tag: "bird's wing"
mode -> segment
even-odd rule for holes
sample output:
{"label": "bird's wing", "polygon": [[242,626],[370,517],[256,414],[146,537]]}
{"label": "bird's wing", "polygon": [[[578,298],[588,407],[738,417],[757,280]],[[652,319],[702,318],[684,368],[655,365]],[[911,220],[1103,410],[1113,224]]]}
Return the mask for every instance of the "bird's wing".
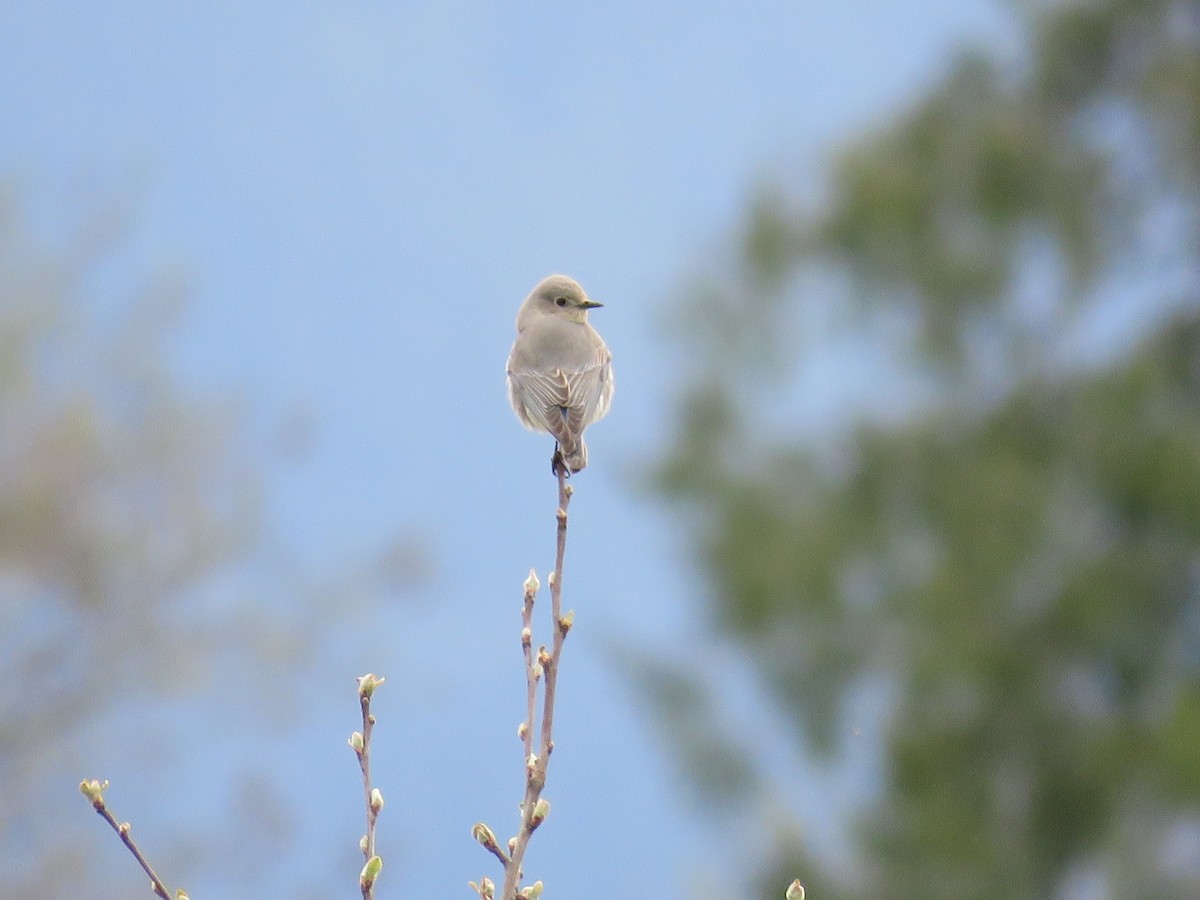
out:
{"label": "bird's wing", "polygon": [[607,413],[611,401],[612,383],[610,360],[612,355],[602,345],[599,349],[594,360],[580,369],[566,372],[558,368],[545,372],[524,369],[510,369],[508,373],[514,393],[521,399],[528,417],[539,426],[554,436],[558,442],[566,448],[574,448],[582,435],[584,428]]}
{"label": "bird's wing", "polygon": [[531,370],[510,369],[508,374],[513,395],[519,399],[527,417],[533,425],[553,435],[561,443],[572,444],[567,427],[567,417],[564,412],[570,402],[570,388],[567,376],[560,370],[556,369],[546,372]]}
{"label": "bird's wing", "polygon": [[611,354],[602,344],[597,351],[596,358],[588,365],[567,375],[569,400],[568,406],[569,412],[568,419],[579,427],[575,433],[582,433],[583,429],[604,416],[609,410],[613,388],[611,365]]}

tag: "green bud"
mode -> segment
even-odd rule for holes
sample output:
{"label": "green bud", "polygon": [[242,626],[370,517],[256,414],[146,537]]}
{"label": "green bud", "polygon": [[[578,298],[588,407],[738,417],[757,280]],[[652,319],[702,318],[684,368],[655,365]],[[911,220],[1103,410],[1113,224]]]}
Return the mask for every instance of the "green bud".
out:
{"label": "green bud", "polygon": [[785,894],[785,900],[804,900],[805,896],[805,890],[799,879],[795,879],[788,887]]}
{"label": "green bud", "polygon": [[497,839],[493,831],[484,823],[478,822],[472,828],[472,835],[477,842],[490,851],[498,847]]}
{"label": "green bud", "polygon": [[382,868],[382,859],[377,855],[370,858],[365,864],[360,873],[360,888],[368,888],[372,886],[380,873]]}
{"label": "green bud", "polygon": [[384,807],[384,801],[381,792],[378,788],[374,788],[371,793],[370,798],[370,807],[373,812],[378,813]]}
{"label": "green bud", "polygon": [[359,686],[358,691],[360,698],[370,698],[376,688],[384,683],[385,679],[369,673],[357,679]]}
{"label": "green bud", "polygon": [[356,754],[361,755],[363,751],[364,745],[363,735],[359,731],[354,731],[348,740],[349,746],[353,749]]}
{"label": "green bud", "polygon": [[109,787],[109,780],[100,781],[94,779],[81,781],[79,788],[81,792],[94,804],[98,802],[103,803],[102,793]]}

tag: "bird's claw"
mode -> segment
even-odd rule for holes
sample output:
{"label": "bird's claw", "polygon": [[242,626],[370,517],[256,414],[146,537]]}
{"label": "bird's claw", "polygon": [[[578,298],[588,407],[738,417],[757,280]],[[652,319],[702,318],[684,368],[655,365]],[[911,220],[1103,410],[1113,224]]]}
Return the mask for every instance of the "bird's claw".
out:
{"label": "bird's claw", "polygon": [[569,478],[574,474],[567,464],[559,446],[557,444],[551,460],[551,469],[552,473],[556,478],[560,473],[560,468],[565,478]]}

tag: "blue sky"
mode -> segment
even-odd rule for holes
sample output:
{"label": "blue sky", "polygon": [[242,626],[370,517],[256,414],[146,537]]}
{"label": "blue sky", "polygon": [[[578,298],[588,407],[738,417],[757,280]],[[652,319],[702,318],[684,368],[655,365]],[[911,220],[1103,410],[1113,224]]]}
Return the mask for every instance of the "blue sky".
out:
{"label": "blue sky", "polygon": [[[315,430],[309,454],[268,470],[266,517],[301,557],[328,571],[376,552],[400,534],[420,534],[436,568],[417,601],[383,608],[313,651],[317,673],[281,749],[281,771],[309,788],[316,814],[299,827],[293,879],[322,895],[337,886],[335,864],[353,865],[360,813],[346,735],[354,724],[353,675],[369,669],[390,677],[380,705],[376,775],[390,798],[380,831],[387,868],[380,894],[452,896],[493,867],[467,834],[479,817],[507,834],[520,792],[519,746],[513,736],[523,693],[516,640],[520,583],[531,564],[544,574],[552,555],[553,503],[547,440],[521,430],[506,405],[502,370],[519,301],[545,273],[568,272],[607,306],[592,317],[613,350],[617,389],[612,415],[589,434],[593,465],[577,483],[566,586],[579,623],[566,650],[558,748],[548,790],[555,813],[534,839],[527,868],[563,897],[637,894],[662,898],[732,877],[724,864],[746,848],[706,824],[679,794],[668,752],[605,649],[626,640],[736,669],[724,652],[701,645],[700,601],[668,519],[635,489],[639,470],[657,452],[674,377],[660,330],[690,273],[709,264],[756,184],[777,174],[804,188],[842,141],[894,112],[939,74],[954,46],[1005,35],[1004,11],[982,0],[596,4],[186,3],[146,2],[5,4],[0,10],[0,176],[15,182],[30,219],[52,239],[57,226],[107,198],[129,195],[130,227],[117,259],[94,279],[96,303],[118,303],[150,273],[169,270],[187,286],[188,308],[172,344],[174,369],[192,390],[235,395],[256,441],[300,410]],[[222,745],[180,763],[215,791],[249,747],[241,723],[216,721],[193,737]],[[812,775],[786,811],[807,831],[825,827],[845,787]],[[115,751],[97,748],[98,775],[124,778],[130,804],[164,805]],[[211,882],[209,896],[236,896],[236,882]],[[82,772],[62,773],[71,791]]]}

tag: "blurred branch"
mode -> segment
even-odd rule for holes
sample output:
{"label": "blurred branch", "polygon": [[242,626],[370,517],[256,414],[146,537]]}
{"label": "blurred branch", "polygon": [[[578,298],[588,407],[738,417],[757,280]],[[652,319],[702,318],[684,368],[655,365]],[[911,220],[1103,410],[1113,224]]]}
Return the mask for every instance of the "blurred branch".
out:
{"label": "blurred branch", "polygon": [[181,889],[172,895],[164,883],[155,872],[130,835],[131,826],[129,822],[119,823],[106,806],[102,793],[110,786],[107,780],[102,782],[94,779],[82,781],[79,790],[87,797],[98,814],[111,826],[151,880],[151,886],[155,894],[164,900],[188,900],[188,895]]}
{"label": "blurred branch", "polygon": [[382,859],[375,854],[376,828],[378,815],[384,804],[381,792],[371,784],[369,749],[375,718],[370,711],[370,703],[374,689],[384,683],[385,679],[369,673],[358,678],[359,685],[358,692],[362,714],[362,732],[353,731],[348,743],[357,755],[362,773],[367,822],[366,832],[359,843],[364,857],[364,866],[360,873],[360,887],[364,900],[372,900],[374,884],[382,867]]}
{"label": "blurred branch", "polygon": [[[567,484],[565,468],[559,467],[556,471],[558,482],[557,532],[555,569],[549,576],[553,630],[550,650],[543,645],[533,654],[532,619],[535,599],[540,583],[533,569],[524,583],[521,642],[525,658],[527,685],[526,717],[517,730],[523,744],[526,776],[525,792],[521,807],[521,822],[517,835],[509,840],[507,852],[500,846],[493,831],[483,823],[477,823],[472,832],[475,839],[501,862],[506,872],[500,900],[534,900],[542,893],[542,883],[538,881],[522,889],[518,889],[522,874],[521,864],[532,834],[544,820],[549,811],[549,802],[541,797],[545,785],[550,755],[553,750],[553,725],[558,671],[564,640],[573,623],[573,612],[563,615],[561,594],[567,530],[568,508],[573,489]],[[533,749],[533,736],[536,726],[537,684],[544,679],[540,738],[537,754]],[[470,883],[483,900],[493,900],[495,887],[489,878],[484,878],[480,884]]]}

